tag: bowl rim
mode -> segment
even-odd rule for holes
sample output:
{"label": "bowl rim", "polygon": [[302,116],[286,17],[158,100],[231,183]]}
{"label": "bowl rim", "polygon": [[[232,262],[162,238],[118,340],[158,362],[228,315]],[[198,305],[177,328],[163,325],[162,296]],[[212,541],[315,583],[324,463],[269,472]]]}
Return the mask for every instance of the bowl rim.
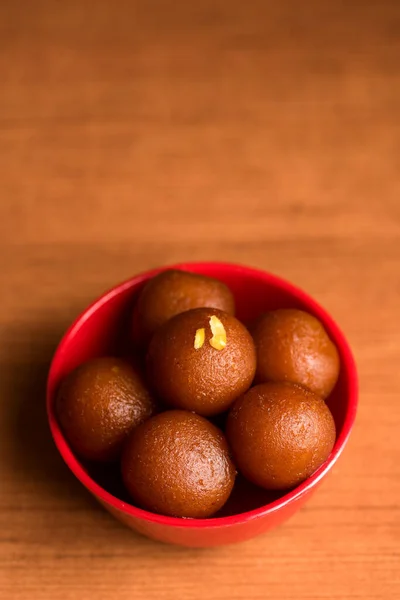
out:
{"label": "bowl rim", "polygon": [[[235,263],[214,261],[197,261],[167,265],[146,271],[132,277],[113,287],[104,293],[81,312],[64,334],[52,358],[47,380],[46,395],[47,416],[53,440],[65,463],[75,476],[96,498],[121,512],[137,519],[165,526],[189,529],[216,528],[241,524],[273,513],[294,502],[314,488],[331,469],[338,459],[348,441],[356,416],[358,401],[358,379],[355,361],[349,345],[343,333],[334,320],[323,307],[303,290],[284,279],[267,271]],[[254,276],[283,289],[302,302],[329,328],[331,336],[338,347],[342,360],[342,367],[347,371],[348,389],[348,404],[342,428],[330,455],[323,465],[310,477],[293,489],[284,494],[280,498],[253,510],[224,517],[213,517],[205,519],[187,519],[156,514],[125,502],[114,496],[99,485],[85,470],[70,448],[58,423],[54,409],[55,403],[50,391],[54,364],[62,359],[62,355],[70,340],[92,314],[114,297],[142,283],[158,273],[168,269],[192,270],[199,272],[217,268]]]}

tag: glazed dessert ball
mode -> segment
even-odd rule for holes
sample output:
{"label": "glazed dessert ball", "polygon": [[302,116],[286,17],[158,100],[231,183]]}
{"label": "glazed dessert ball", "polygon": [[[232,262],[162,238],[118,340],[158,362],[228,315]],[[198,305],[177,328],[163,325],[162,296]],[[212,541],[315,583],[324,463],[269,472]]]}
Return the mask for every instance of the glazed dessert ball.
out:
{"label": "glazed dessert ball", "polygon": [[256,355],[253,341],[246,327],[234,317],[225,312],[212,308],[198,308],[180,314],[171,319],[155,332],[150,344],[147,359],[148,376],[160,398],[169,406],[193,411],[204,416],[211,416],[225,411],[235,399],[249,388],[254,377],[256,365]]}
{"label": "glazed dessert ball", "polygon": [[336,433],[334,420],[325,402],[311,391],[291,383],[266,383],[255,386],[235,402],[228,416],[226,432],[236,466],[243,475],[253,483],[266,489],[283,490],[294,487],[311,475],[323,464],[331,452],[335,442]]}
{"label": "glazed dessert ball", "polygon": [[286,381],[299,384],[311,390],[325,399],[329,396],[337,381],[340,368],[338,351],[320,321],[310,314],[301,310],[291,309],[278,309],[262,315],[257,321],[251,331],[255,342],[257,353],[257,364],[256,381],[259,383],[267,381]]}
{"label": "glazed dessert ball", "polygon": [[227,443],[222,432],[204,418],[189,412],[177,410],[171,410],[155,416],[141,425],[132,432],[124,449],[122,460],[122,474],[125,485],[132,498],[141,506],[153,512],[169,516],[199,518],[209,517],[221,508],[227,500],[233,488],[235,477],[235,469],[230,459]]}
{"label": "glazed dessert ball", "polygon": [[139,343],[146,344],[158,327],[174,316],[190,309],[207,306],[217,308],[233,315],[235,310],[233,295],[227,286],[219,280],[196,274],[178,270],[167,270],[149,280],[143,289],[134,310],[133,324],[134,332],[134,337]]}
{"label": "glazed dessert ball", "polygon": [[122,446],[131,430],[154,413],[156,406],[138,371],[129,364],[118,358],[105,357],[94,359],[85,363],[73,371],[63,382],[58,393],[56,407],[60,424],[73,450],[83,458],[96,461],[112,461],[119,456]]}

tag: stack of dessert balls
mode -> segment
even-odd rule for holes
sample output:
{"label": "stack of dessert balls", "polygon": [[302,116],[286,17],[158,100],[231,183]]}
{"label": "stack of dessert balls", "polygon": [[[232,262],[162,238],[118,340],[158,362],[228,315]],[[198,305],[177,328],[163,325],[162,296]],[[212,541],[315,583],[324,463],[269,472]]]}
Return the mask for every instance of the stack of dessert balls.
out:
{"label": "stack of dessert balls", "polygon": [[[107,356],[88,361],[69,374],[59,387],[56,406],[59,422],[73,451],[84,460],[113,464],[120,471],[124,485],[134,504],[155,513],[182,518],[205,518],[216,514],[227,501],[233,489],[237,472],[250,482],[267,490],[289,490],[308,478],[326,461],[334,446],[336,434],[334,420],[325,401],[335,386],[340,368],[338,351],[320,321],[303,310],[282,308],[261,314],[249,329],[235,317],[235,302],[230,290],[222,281],[179,270],[167,270],[150,279],[144,286],[133,309],[131,337],[144,358],[143,364],[124,358]],[[224,424],[223,431],[216,422]]]}

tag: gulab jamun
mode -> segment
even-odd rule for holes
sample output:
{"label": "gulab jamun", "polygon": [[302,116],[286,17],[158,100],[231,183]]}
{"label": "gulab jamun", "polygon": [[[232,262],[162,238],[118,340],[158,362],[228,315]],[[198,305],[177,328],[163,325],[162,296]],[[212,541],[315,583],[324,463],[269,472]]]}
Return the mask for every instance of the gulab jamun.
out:
{"label": "gulab jamun", "polygon": [[121,465],[123,481],[131,497],[142,507],[152,512],[176,517],[199,518],[209,517],[220,509],[226,502],[233,488],[236,471],[230,458],[227,442],[222,432],[203,417],[186,411],[172,410],[156,415],[135,429],[129,437],[123,452]]}
{"label": "gulab jamun", "polygon": [[229,288],[221,281],[202,275],[183,271],[170,269],[162,272],[151,279],[145,285],[134,308],[133,321],[133,335],[138,344],[147,344],[155,331],[159,327],[175,315],[194,308],[205,307],[217,308],[233,315],[235,310],[234,297]]}
{"label": "gulab jamun", "polygon": [[256,347],[257,359],[256,382],[260,383],[268,381],[286,381],[304,386],[326,399],[333,389],[338,379],[340,367],[339,355],[337,349],[320,321],[310,314],[304,311],[295,309],[278,309],[264,314],[256,321],[251,330]]}
{"label": "gulab jamun", "polygon": [[124,442],[133,428],[155,413],[156,405],[140,374],[133,366],[119,358],[103,357],[88,361],[70,373],[62,383],[58,392],[56,406],[59,422],[72,448],[80,457],[90,460],[107,462],[118,458]]}
{"label": "gulab jamun", "polygon": [[250,387],[254,377],[256,366],[256,356],[254,343],[249,332],[239,320],[225,312],[212,308],[198,308],[179,314],[171,319],[156,331],[150,343],[147,358],[147,368],[149,380],[153,383],[155,390],[166,404],[172,407],[193,411],[204,416],[211,416],[226,411],[233,401]]}
{"label": "gulab jamun", "polygon": [[312,392],[295,384],[285,383],[266,383],[255,386],[235,402],[228,416],[226,433],[237,469],[251,482],[266,489],[284,490],[294,487],[310,476],[326,461],[334,446],[336,434],[335,424],[329,409],[323,400]]}

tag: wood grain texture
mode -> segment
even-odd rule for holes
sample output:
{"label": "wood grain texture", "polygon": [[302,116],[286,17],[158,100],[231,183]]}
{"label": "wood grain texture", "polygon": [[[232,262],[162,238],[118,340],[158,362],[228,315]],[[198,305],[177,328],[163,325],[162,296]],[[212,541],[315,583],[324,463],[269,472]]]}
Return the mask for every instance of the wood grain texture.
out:
{"label": "wood grain texture", "polygon": [[[400,440],[399,365],[400,343],[400,5],[398,1],[321,2],[212,0],[88,1],[16,0],[0,4],[0,445],[1,467],[0,512],[0,597],[5,600],[175,599],[378,600],[400,598]],[[357,357],[361,383],[360,409],[353,436],[335,471],[303,510],[279,530],[241,545],[211,550],[187,550],[155,544],[124,529],[97,505],[67,471],[49,439],[44,410],[44,383],[51,354],[66,325],[88,302],[119,280],[160,263],[200,259],[223,259],[250,264],[276,272],[307,289],[334,315],[348,336]]]}

